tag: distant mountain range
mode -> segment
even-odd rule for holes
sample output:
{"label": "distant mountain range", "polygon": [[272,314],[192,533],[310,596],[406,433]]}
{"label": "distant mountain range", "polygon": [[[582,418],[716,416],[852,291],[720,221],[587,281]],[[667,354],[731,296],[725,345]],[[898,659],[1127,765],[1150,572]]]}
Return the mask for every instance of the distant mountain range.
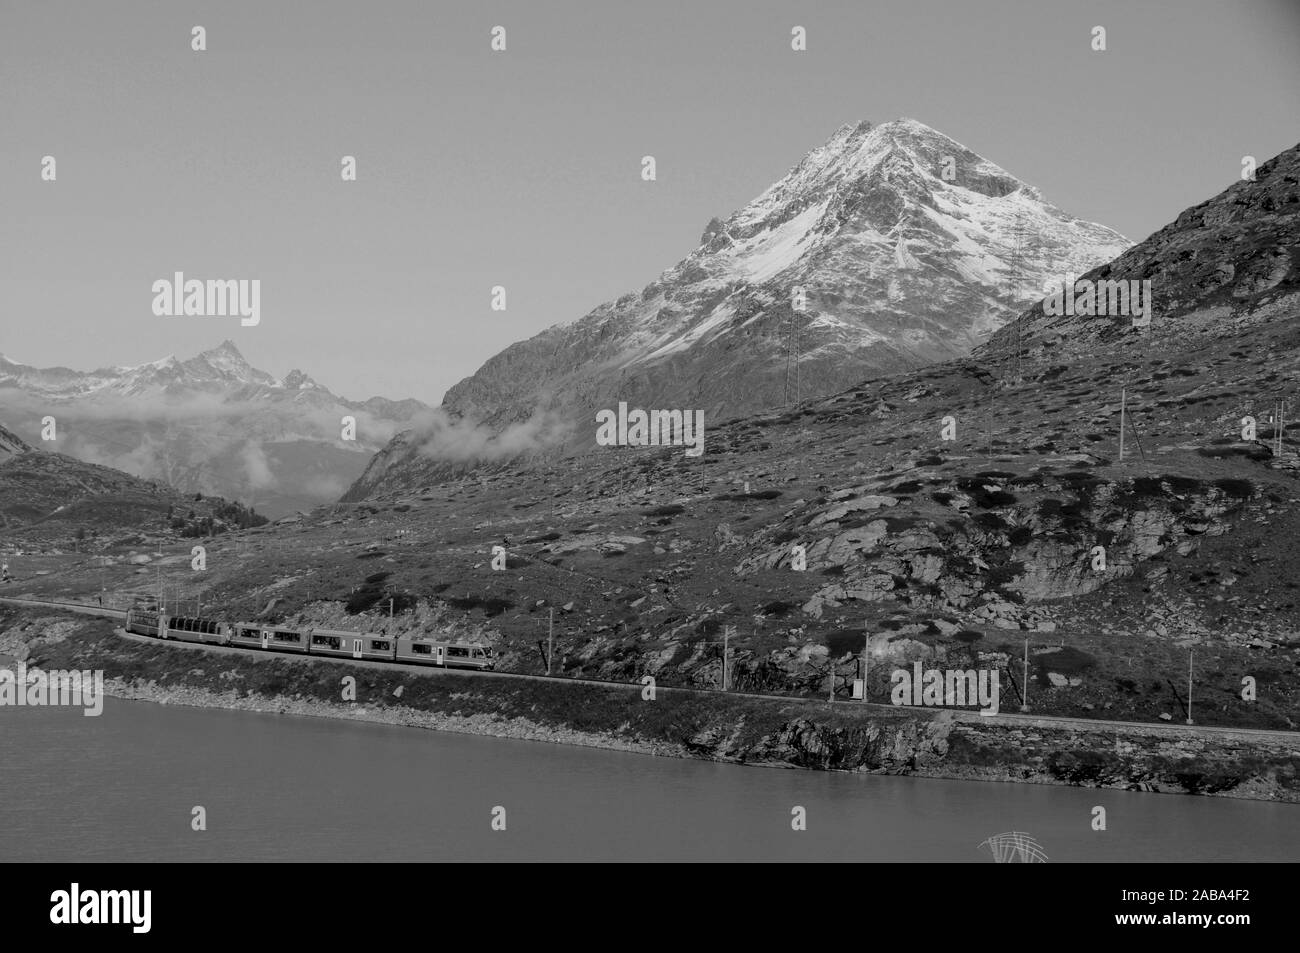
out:
{"label": "distant mountain range", "polygon": [[[184,492],[214,494],[245,502],[271,517],[336,499],[395,432],[408,427],[427,406],[416,400],[393,401],[378,396],[361,402],[338,397],[296,368],[282,380],[249,365],[232,342],[227,341],[186,361],[172,356],[137,366],[104,368],[84,373],[63,367],[35,368],[0,355],[0,411],[18,439],[93,463],[102,464],[148,480],[161,480]],[[57,441],[41,441],[41,418],[55,416]],[[344,416],[356,419],[355,441],[342,440]]]}
{"label": "distant mountain range", "polygon": [[[912,119],[845,125],[755,200],[724,220],[711,220],[695,250],[647,287],[602,305],[575,323],[554,327],[504,350],[447,392],[443,405],[447,420],[477,422],[509,439],[482,448],[487,456],[552,444],[560,432],[569,449],[593,444],[595,411],[627,402],[630,406],[703,410],[710,422],[837,392],[860,381],[965,355],[1042,293],[1046,283],[1104,264],[1131,245],[1112,229],[1075,218],[1046,202],[1037,190],[948,137]],[[374,462],[348,496],[362,497],[390,472],[403,472],[408,483],[435,476],[463,452],[465,424],[400,435]]]}

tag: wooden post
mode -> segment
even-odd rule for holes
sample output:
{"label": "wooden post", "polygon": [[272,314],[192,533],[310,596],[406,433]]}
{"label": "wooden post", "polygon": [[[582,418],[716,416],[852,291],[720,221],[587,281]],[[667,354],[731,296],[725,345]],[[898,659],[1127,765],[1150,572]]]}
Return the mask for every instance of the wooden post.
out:
{"label": "wooden post", "polygon": [[1193,672],[1194,654],[1194,648],[1191,648],[1189,655],[1188,696],[1187,707],[1188,716],[1186,722],[1189,726],[1193,724],[1192,711]]}
{"label": "wooden post", "polygon": [[547,675],[552,675],[553,641],[553,635],[554,607],[550,607],[549,615],[547,659]]}

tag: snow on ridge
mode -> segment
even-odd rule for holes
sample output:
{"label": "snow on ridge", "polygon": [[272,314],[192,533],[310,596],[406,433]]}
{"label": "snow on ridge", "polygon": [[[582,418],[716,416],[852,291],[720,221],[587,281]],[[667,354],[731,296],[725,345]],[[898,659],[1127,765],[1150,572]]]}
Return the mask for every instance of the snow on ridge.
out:
{"label": "snow on ridge", "polygon": [[827,209],[830,200],[825,200],[818,204],[811,206],[783,223],[756,236],[737,248],[735,252],[738,264],[751,283],[764,283],[797,262],[817,238],[813,230]]}
{"label": "snow on ridge", "polygon": [[[680,335],[653,351],[630,361],[625,366],[654,361],[673,353],[685,350],[694,344],[703,340],[710,331],[721,326],[734,317],[736,313],[734,304],[729,299],[716,306],[708,317]],[[712,337],[717,338],[731,329],[724,328]]]}
{"label": "snow on ridge", "polygon": [[894,262],[897,268],[901,269],[910,270],[919,269],[920,263],[910,252],[907,247],[907,240],[900,234],[894,252]]}

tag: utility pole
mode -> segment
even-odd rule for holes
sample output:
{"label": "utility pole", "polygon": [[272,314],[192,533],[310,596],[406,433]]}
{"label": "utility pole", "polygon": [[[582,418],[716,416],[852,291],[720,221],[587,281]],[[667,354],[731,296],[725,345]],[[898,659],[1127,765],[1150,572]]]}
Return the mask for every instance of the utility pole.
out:
{"label": "utility pole", "polygon": [[1124,455],[1124,437],[1126,410],[1126,388],[1123,388],[1121,394],[1121,412],[1120,431],[1119,454],[1119,459],[1122,463]]}
{"label": "utility pole", "polygon": [[723,656],[722,661],[722,675],[721,682],[723,691],[728,691],[728,672],[729,650],[729,637],[732,627],[730,626],[724,626]]}
{"label": "utility pole", "polygon": [[1028,691],[1028,668],[1029,640],[1026,638],[1025,643],[1023,666],[1023,680],[1021,713],[1027,713],[1029,710],[1027,693]]}
{"label": "utility pole", "polygon": [[784,392],[785,404],[789,407],[791,394],[791,383],[793,378],[794,403],[798,405],[800,386],[800,372],[799,330],[796,323],[799,311],[791,308],[790,329],[787,344],[787,356],[786,375]]}
{"label": "utility pole", "polygon": [[863,685],[862,700],[864,704],[867,702],[867,681],[869,661],[869,653],[870,631],[868,624],[864,622],[864,628],[863,673],[862,681]]}
{"label": "utility pole", "polygon": [[1285,399],[1279,403],[1276,417],[1275,436],[1276,451],[1275,456],[1280,460],[1282,456],[1283,448],[1283,438],[1285,407]]}
{"label": "utility pole", "polygon": [[548,641],[547,656],[547,671],[546,673],[549,677],[552,673],[553,643],[553,635],[554,607],[551,606],[549,616]]}
{"label": "utility pole", "polygon": [[1189,653],[1188,695],[1187,710],[1188,716],[1186,722],[1189,726],[1193,724],[1192,711],[1193,668],[1194,658],[1194,647]]}

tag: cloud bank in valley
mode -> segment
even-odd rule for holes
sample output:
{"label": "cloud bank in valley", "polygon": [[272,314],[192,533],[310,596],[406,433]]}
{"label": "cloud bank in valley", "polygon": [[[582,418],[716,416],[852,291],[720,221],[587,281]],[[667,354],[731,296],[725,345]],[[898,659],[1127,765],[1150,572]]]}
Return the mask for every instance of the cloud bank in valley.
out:
{"label": "cloud bank in valley", "polygon": [[539,411],[527,420],[511,424],[497,432],[466,418],[453,417],[440,407],[418,416],[413,422],[411,441],[419,454],[430,459],[457,462],[502,460],[540,451],[561,444],[572,428],[560,415],[547,411]]}

